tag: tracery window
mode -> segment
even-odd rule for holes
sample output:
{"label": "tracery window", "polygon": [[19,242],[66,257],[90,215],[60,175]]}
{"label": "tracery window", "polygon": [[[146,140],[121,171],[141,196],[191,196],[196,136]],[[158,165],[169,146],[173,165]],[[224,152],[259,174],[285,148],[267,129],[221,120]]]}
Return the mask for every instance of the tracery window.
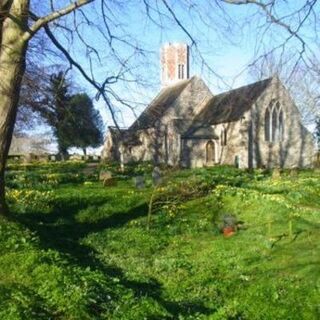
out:
{"label": "tracery window", "polygon": [[284,134],[284,116],[282,108],[279,102],[274,100],[272,100],[265,112],[265,140],[269,142],[275,142],[283,140]]}

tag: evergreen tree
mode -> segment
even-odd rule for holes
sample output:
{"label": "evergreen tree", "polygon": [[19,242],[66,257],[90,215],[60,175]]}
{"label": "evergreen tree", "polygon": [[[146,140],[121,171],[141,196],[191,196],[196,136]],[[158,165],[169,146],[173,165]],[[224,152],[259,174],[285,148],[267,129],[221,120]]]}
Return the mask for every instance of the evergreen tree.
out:
{"label": "evergreen tree", "polygon": [[101,117],[99,111],[94,108],[92,101],[89,96],[85,93],[80,93],[72,96],[69,103],[70,120],[71,120],[69,124],[73,133],[71,137],[69,142],[71,146],[77,147],[82,149],[85,155],[86,153],[86,147],[96,147],[100,146],[103,142],[103,122]]}
{"label": "evergreen tree", "polygon": [[48,91],[48,97],[46,102],[42,104],[38,111],[52,129],[58,145],[59,154],[65,159],[68,154],[69,147],[77,147],[82,149],[86,155],[86,147],[96,147],[102,144],[103,140],[103,123],[99,112],[95,109],[89,96],[85,93],[81,93],[70,95],[70,83],[65,77],[63,72],[51,75]]}
{"label": "evergreen tree", "polygon": [[60,71],[60,72],[51,76],[49,90],[49,101],[46,107],[40,109],[41,115],[52,128],[57,141],[59,154],[61,155],[63,159],[68,155],[68,149],[70,146],[69,136],[70,130],[70,119],[69,104],[70,100],[69,89],[69,84],[66,79],[64,73]]}

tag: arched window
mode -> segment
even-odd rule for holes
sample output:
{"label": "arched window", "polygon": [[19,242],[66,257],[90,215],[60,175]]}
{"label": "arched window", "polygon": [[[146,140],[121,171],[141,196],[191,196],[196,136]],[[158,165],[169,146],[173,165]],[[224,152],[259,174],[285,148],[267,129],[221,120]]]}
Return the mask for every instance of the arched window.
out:
{"label": "arched window", "polygon": [[274,102],[276,101],[272,100],[265,112],[265,140],[269,142],[275,142],[283,140],[284,134],[284,116],[282,108],[279,102]]}
{"label": "arched window", "polygon": [[206,145],[206,164],[210,166],[210,165],[214,165],[216,161],[216,152],[215,143],[212,141],[208,141],[208,143]]}
{"label": "arched window", "polygon": [[277,108],[274,108],[272,111],[272,126],[271,135],[272,139],[271,141],[273,142],[277,140],[277,136],[278,122],[278,115]]}
{"label": "arched window", "polygon": [[284,121],[283,112],[284,111],[280,110],[279,115],[279,140],[283,140],[284,136]]}
{"label": "arched window", "polygon": [[227,131],[226,129],[222,129],[220,135],[220,140],[221,146],[226,146],[227,144]]}
{"label": "arched window", "polygon": [[271,132],[270,127],[270,113],[269,108],[267,108],[265,114],[265,139],[266,141],[270,141],[271,140],[270,133]]}

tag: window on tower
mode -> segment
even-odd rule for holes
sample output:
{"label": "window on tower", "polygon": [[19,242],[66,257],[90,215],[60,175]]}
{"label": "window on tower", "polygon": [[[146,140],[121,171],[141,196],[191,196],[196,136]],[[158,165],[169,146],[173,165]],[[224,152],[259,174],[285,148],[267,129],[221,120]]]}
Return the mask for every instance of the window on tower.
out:
{"label": "window on tower", "polygon": [[178,67],[178,79],[184,79],[184,64],[179,64]]}

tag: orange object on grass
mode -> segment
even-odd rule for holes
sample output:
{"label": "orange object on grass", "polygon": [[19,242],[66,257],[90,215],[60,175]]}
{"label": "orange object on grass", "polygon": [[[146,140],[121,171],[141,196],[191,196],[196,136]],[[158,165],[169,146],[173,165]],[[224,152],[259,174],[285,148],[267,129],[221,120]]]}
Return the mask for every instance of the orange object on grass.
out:
{"label": "orange object on grass", "polygon": [[223,229],[223,233],[224,237],[228,237],[232,236],[235,232],[233,227],[226,227]]}

